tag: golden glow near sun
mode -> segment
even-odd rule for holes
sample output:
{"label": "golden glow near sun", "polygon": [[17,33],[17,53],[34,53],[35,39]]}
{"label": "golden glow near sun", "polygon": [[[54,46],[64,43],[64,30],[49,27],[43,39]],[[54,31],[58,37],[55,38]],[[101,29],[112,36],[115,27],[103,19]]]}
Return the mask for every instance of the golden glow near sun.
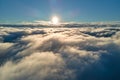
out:
{"label": "golden glow near sun", "polygon": [[57,25],[59,24],[59,18],[56,16],[52,17],[52,21],[51,19],[52,24]]}

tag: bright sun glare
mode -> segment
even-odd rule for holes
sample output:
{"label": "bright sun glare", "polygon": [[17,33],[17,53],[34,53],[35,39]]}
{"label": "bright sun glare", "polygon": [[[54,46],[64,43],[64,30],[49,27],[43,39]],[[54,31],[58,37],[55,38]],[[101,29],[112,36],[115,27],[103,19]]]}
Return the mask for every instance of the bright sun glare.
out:
{"label": "bright sun glare", "polygon": [[52,21],[51,19],[52,24],[57,25],[59,24],[59,18],[56,16],[52,17]]}

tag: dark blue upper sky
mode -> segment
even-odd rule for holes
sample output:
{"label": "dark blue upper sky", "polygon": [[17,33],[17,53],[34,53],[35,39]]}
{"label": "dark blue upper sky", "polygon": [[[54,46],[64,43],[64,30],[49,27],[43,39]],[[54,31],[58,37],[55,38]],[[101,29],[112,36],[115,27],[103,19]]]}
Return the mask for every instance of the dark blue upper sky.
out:
{"label": "dark blue upper sky", "polygon": [[108,21],[120,21],[120,0],[0,0],[0,22],[3,23],[12,23],[28,21],[41,20],[50,20],[51,16],[56,15],[61,16],[59,17],[63,20],[61,21],[69,21],[86,22],[91,22]]}

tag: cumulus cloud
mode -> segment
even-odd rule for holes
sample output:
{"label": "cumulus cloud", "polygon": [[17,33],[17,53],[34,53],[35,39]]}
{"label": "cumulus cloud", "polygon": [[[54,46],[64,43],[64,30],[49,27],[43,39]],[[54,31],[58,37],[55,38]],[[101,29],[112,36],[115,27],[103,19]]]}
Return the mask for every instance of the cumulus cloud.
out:
{"label": "cumulus cloud", "polygon": [[18,28],[6,27],[4,28],[0,28],[0,79],[3,80],[116,80],[120,79],[119,77],[120,69],[120,38],[120,28],[107,27],[105,28],[96,28],[92,27],[78,28]]}
{"label": "cumulus cloud", "polygon": [[35,53],[22,59],[20,62],[16,62],[14,63],[10,61],[7,62],[4,66],[0,68],[1,72],[1,80],[12,80],[14,79],[19,80],[23,79],[22,80],[28,79],[26,80],[40,80],[38,79],[44,80],[55,79],[53,80],[59,79],[63,79],[61,80],[72,78],[70,75],[72,74],[72,71],[69,71],[69,70],[65,68],[65,64],[63,60],[62,60],[60,55],[58,54],[54,54],[51,52],[45,52],[43,53]]}

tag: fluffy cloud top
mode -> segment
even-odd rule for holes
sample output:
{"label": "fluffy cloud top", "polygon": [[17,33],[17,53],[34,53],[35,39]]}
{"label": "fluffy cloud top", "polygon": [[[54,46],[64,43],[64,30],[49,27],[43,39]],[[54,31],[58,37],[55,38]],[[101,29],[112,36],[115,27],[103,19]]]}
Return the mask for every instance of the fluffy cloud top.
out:
{"label": "fluffy cloud top", "polygon": [[120,28],[107,27],[105,28],[92,28],[94,27],[88,28],[36,28],[16,28],[8,27],[2,28],[1,26],[0,31],[0,80],[119,80],[120,78],[119,76],[120,70]]}

